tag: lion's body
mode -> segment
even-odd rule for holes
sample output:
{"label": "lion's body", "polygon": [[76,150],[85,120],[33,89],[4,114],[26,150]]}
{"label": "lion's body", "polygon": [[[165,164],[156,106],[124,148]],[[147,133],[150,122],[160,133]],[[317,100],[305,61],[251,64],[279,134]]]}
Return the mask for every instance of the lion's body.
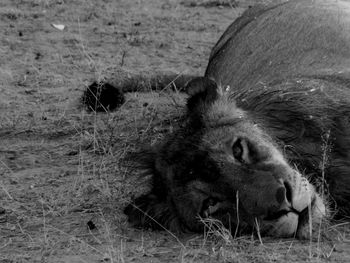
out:
{"label": "lion's body", "polygon": [[[228,227],[250,229],[260,222],[262,231],[270,235],[308,237],[310,224],[315,229],[327,215],[326,195],[330,197],[330,202],[340,216],[350,216],[350,17],[350,1],[298,0],[271,7],[256,7],[248,10],[229,27],[212,50],[205,76],[191,81],[187,86],[188,99],[186,120],[183,126],[165,142],[154,149],[149,158],[147,164],[153,176],[153,184],[151,192],[136,199],[125,211],[131,222],[138,226],[157,228],[161,226],[176,231],[200,231],[203,227],[198,217],[212,217],[220,220]],[[320,193],[314,189],[319,187]]]}

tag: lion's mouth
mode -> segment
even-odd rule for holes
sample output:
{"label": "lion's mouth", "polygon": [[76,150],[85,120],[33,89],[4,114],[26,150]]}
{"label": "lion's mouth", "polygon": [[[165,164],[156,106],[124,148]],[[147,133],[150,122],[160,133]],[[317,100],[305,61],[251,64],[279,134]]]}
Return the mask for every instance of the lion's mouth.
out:
{"label": "lion's mouth", "polygon": [[[300,230],[310,219],[310,210],[313,207],[315,200],[311,200],[313,201],[301,211],[299,211],[292,207],[275,212],[269,214],[262,218],[262,234],[272,236],[289,237],[296,236]],[[219,216],[224,213],[224,209],[227,213],[227,206],[223,205],[223,201],[217,198],[209,197],[203,201],[202,207],[200,211],[200,216],[204,218],[213,217]]]}
{"label": "lion's mouth", "polygon": [[263,218],[263,225],[264,233],[271,236],[288,237],[296,236],[298,237],[304,235],[302,228],[311,220],[310,216],[310,212],[314,204],[314,199],[308,206],[306,206],[303,210],[299,211],[293,208],[287,209],[282,210],[275,213],[267,216]]}
{"label": "lion's mouth", "polygon": [[217,199],[219,198],[210,197],[206,199],[205,199],[202,205],[201,212],[200,210],[200,215],[205,218],[209,217],[213,215],[218,212],[221,208],[221,200]]}
{"label": "lion's mouth", "polygon": [[287,215],[287,214],[292,212],[293,214],[293,211],[287,210],[283,210],[279,211],[275,213],[271,214],[267,216],[262,220],[267,221],[272,221],[277,220],[283,216]]}
{"label": "lion's mouth", "polygon": [[277,220],[282,217],[288,214],[289,213],[293,213],[299,216],[299,217],[303,215],[308,213],[308,207],[307,207],[303,210],[300,212],[295,209],[292,207],[288,209],[284,209],[279,211],[272,214],[268,214],[267,216],[262,219],[265,221],[272,221]]}

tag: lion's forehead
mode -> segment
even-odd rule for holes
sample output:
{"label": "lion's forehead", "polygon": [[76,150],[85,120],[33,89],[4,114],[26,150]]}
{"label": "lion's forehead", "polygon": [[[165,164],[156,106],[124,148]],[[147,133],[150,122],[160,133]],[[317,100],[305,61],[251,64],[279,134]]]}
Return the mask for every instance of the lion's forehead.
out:
{"label": "lion's forehead", "polygon": [[275,158],[279,162],[285,162],[282,152],[279,149],[277,144],[266,134],[256,125],[255,125],[250,122],[245,122],[243,121],[235,123],[233,119],[232,122],[233,124],[222,125],[222,119],[217,125],[211,126],[206,128],[203,134],[202,139],[203,144],[210,149],[218,151],[223,150],[230,146],[231,143],[238,138],[243,138],[249,141],[260,153],[265,154],[271,155],[271,158]]}
{"label": "lion's forehead", "polygon": [[259,129],[257,125],[255,125],[249,121],[241,120],[233,118],[222,118],[220,119],[210,121],[212,122],[207,122],[205,126],[206,127],[203,133],[203,140],[210,142],[213,144],[217,144],[223,141],[234,138],[240,137],[249,139],[264,142],[262,141],[267,141],[267,135],[263,134],[263,132]]}

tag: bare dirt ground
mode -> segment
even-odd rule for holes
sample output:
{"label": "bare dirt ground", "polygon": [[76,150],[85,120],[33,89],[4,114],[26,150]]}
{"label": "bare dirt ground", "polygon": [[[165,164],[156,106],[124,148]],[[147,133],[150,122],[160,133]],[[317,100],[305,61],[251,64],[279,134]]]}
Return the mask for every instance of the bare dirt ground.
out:
{"label": "bare dirt ground", "polygon": [[[135,195],[147,190],[147,178],[142,180],[135,176],[141,172],[136,168],[120,162],[126,153],[134,151],[142,144],[155,144],[176,127],[178,118],[181,114],[184,100],[182,95],[170,91],[128,94],[126,103],[119,111],[108,114],[87,113],[80,105],[81,93],[92,80],[115,77],[122,71],[124,78],[129,73],[148,73],[170,71],[178,73],[203,74],[210,50],[224,30],[253,1],[241,3],[237,8],[232,1],[128,0],[0,0],[0,213],[0,262],[291,262],[350,262],[350,230],[348,225],[336,225],[326,230],[330,237],[322,240],[310,241],[264,238],[260,240],[254,235],[234,238],[225,232],[217,231],[210,235],[175,235],[164,231],[156,232],[131,228],[127,223],[123,208]],[[51,24],[64,24],[64,30],[57,29]]]}

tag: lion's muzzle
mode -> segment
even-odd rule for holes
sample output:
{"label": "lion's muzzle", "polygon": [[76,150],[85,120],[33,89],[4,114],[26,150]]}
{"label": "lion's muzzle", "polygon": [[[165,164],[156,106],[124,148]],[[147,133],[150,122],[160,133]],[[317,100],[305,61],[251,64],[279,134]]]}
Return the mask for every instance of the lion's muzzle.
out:
{"label": "lion's muzzle", "polygon": [[[290,183],[284,183],[284,187],[281,187],[276,190],[276,199],[280,204],[278,209],[273,208],[261,221],[261,229],[268,235],[282,237],[290,237],[295,236],[299,238],[310,238],[312,235],[312,231],[310,231],[310,227],[315,230],[316,229],[315,225],[320,225],[326,214],[326,209],[323,201],[312,186],[305,177],[304,177],[295,171],[289,179]],[[272,188],[271,191],[275,191]]]}

